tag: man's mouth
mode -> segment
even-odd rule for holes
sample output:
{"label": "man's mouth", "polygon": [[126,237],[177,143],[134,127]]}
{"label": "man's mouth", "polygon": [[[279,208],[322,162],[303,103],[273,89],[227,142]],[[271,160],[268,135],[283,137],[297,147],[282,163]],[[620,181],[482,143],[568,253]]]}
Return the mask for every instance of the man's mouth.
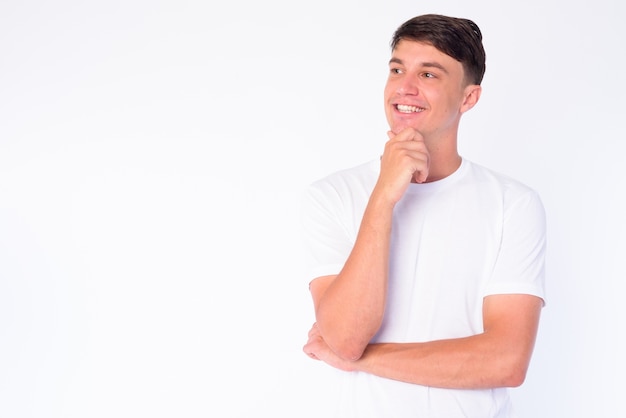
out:
{"label": "man's mouth", "polygon": [[425,109],[420,107],[409,105],[399,104],[395,105],[395,106],[398,111],[402,113],[418,113],[424,111]]}

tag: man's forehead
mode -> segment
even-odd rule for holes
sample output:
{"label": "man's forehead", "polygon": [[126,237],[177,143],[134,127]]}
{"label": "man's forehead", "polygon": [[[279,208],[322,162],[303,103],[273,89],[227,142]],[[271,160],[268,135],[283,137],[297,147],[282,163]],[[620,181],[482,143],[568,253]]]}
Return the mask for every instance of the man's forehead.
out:
{"label": "man's forehead", "polygon": [[438,49],[430,43],[410,40],[401,40],[392,51],[392,54],[388,64],[397,64],[401,65],[416,64],[429,67],[437,67],[444,70],[449,67],[460,63],[459,61]]}

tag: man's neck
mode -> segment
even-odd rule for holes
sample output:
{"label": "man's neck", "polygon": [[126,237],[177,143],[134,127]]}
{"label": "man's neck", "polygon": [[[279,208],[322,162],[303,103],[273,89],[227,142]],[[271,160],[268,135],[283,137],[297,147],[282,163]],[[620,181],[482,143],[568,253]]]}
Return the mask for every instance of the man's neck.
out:
{"label": "man's neck", "polygon": [[462,159],[458,152],[455,141],[451,147],[435,147],[429,148],[430,154],[430,159],[429,174],[426,182],[431,182],[443,179],[454,173],[461,166]]}

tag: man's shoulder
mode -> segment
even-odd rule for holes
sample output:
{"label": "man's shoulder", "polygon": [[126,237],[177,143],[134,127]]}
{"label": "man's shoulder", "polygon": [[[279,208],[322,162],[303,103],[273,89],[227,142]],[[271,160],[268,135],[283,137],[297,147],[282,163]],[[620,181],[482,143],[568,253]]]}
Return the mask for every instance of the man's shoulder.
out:
{"label": "man's shoulder", "polygon": [[468,167],[468,171],[470,174],[473,181],[488,181],[497,184],[505,190],[519,191],[520,192],[527,191],[529,192],[534,190],[528,185],[512,176],[477,163],[471,161],[467,161]]}
{"label": "man's shoulder", "polygon": [[518,179],[512,176],[476,163],[468,162],[469,179],[480,188],[483,192],[503,201],[506,207],[518,203],[525,202],[534,204],[540,207],[542,206],[541,198],[536,190],[529,185]]}

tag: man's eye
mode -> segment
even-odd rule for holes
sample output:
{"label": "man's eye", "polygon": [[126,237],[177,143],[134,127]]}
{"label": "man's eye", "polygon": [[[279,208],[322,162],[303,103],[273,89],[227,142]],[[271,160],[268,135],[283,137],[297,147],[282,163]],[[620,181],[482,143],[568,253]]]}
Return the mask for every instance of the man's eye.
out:
{"label": "man's eye", "polygon": [[435,75],[433,73],[427,72],[422,75],[426,78],[435,78]]}
{"label": "man's eye", "polygon": [[403,71],[401,69],[397,68],[391,68],[390,71],[392,74],[399,74]]}

